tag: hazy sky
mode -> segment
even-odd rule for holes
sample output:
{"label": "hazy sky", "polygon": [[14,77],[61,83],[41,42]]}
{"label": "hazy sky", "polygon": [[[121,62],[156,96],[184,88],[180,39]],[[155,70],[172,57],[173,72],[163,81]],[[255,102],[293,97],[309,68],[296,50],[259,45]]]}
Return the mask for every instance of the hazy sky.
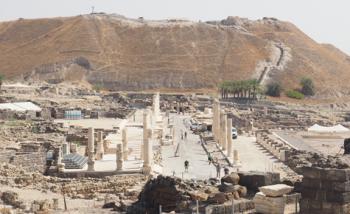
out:
{"label": "hazy sky", "polygon": [[311,37],[319,42],[333,44],[350,55],[350,0],[171,0],[68,0],[0,0],[0,21],[16,19],[20,17],[25,18],[33,18],[63,16],[69,16],[90,13],[93,5],[96,12],[117,13],[129,17],[136,18],[142,16],[146,19],[187,18],[195,21],[202,20],[219,20],[231,15],[245,17],[252,19],[259,19],[263,17],[275,17],[279,19],[292,22],[300,28]]}

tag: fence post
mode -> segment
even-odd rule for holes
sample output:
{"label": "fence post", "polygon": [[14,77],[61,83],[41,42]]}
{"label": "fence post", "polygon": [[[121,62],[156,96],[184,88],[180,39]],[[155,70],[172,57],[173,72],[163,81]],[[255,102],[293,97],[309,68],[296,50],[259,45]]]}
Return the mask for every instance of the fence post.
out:
{"label": "fence post", "polygon": [[162,205],[159,205],[159,214],[162,214]]}
{"label": "fence post", "polygon": [[232,211],[232,214],[234,214],[234,199],[232,199],[232,209],[231,207]]}

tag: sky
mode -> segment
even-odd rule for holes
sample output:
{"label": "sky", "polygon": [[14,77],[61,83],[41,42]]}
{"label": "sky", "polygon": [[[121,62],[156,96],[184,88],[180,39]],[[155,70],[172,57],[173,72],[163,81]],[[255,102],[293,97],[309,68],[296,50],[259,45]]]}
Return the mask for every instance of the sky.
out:
{"label": "sky", "polygon": [[132,18],[144,17],[146,19],[184,18],[195,21],[220,20],[230,16],[238,16],[253,19],[260,19],[264,17],[274,17],[284,21],[292,22],[313,39],[321,43],[331,43],[343,51],[350,55],[350,0],[170,0],[62,0],[0,0],[0,21],[15,20],[19,18],[36,18],[66,16],[72,16],[90,13],[93,6],[95,12],[116,13]]}

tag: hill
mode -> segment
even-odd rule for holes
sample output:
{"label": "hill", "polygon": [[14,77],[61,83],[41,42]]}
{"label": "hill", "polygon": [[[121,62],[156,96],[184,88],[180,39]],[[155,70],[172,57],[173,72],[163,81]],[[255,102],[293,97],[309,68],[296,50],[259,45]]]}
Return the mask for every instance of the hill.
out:
{"label": "hill", "polygon": [[169,89],[213,89],[220,81],[227,80],[257,78],[263,84],[276,80],[282,82],[285,88],[292,88],[297,86],[301,77],[307,76],[313,79],[320,95],[338,96],[350,93],[350,87],[348,83],[350,67],[350,58],[339,50],[330,45],[318,44],[290,23],[271,18],[253,21],[236,17],[229,17],[221,21],[193,22],[185,20],[169,20],[157,21],[140,19],[129,19],[118,15],[91,14],[72,17],[28,20],[23,19],[0,23],[0,72],[11,78],[23,78],[27,80],[44,80],[54,83],[72,80],[82,80],[111,89],[124,90],[137,90],[161,88]]}

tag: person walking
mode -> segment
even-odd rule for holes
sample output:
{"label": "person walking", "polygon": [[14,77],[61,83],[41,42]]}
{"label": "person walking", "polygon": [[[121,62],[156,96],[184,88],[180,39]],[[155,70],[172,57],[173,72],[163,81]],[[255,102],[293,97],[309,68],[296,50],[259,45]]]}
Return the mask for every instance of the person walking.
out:
{"label": "person walking", "polygon": [[221,167],[220,163],[217,162],[216,168],[217,174],[217,178],[220,178],[221,176]]}
{"label": "person walking", "polygon": [[187,134],[186,130],[184,135],[185,139],[187,139]]}
{"label": "person walking", "polygon": [[208,158],[209,166],[211,164],[213,160],[210,153],[208,153]]}
{"label": "person walking", "polygon": [[184,163],[185,171],[186,172],[188,172],[189,162],[187,159]]}

